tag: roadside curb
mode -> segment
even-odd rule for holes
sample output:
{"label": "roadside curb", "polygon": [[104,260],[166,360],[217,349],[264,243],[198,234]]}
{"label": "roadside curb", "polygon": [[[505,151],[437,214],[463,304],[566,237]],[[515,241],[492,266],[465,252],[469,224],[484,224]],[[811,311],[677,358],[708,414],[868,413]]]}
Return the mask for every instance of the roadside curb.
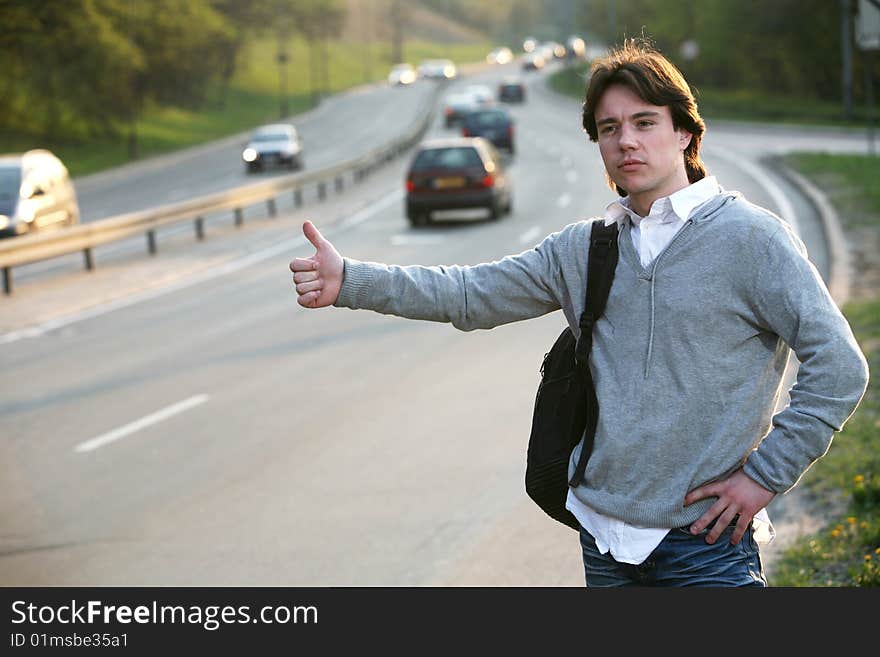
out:
{"label": "roadside curb", "polygon": [[850,255],[845,236],[836,210],[826,195],[804,176],[783,163],[778,161],[779,166],[778,170],[804,194],[816,208],[821,220],[829,254],[829,280],[827,286],[832,297],[839,306],[843,306],[849,298],[851,270]]}

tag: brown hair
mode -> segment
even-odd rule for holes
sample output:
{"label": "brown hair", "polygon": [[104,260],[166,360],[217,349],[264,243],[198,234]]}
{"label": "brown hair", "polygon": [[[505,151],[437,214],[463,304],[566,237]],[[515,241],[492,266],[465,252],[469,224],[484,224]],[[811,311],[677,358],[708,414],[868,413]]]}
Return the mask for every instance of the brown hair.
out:
{"label": "brown hair", "polygon": [[[683,154],[688,180],[692,183],[706,177],[707,171],[699,152],[702,137],[705,131],[705,124],[699,113],[693,93],[681,72],[665,57],[647,44],[630,39],[593,64],[583,106],[582,123],[592,142],[599,141],[595,117],[595,110],[602,96],[609,86],[616,84],[625,86],[646,102],[653,105],[669,107],[674,129],[682,128],[693,135]],[[609,184],[622,196],[626,196],[626,191],[618,187],[609,177]]]}

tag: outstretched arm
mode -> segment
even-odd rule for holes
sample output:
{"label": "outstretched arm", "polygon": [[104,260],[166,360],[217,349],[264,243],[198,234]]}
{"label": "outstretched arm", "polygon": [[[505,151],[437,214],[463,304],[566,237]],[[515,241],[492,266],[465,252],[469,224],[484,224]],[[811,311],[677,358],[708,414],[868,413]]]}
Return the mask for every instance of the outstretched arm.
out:
{"label": "outstretched arm", "polygon": [[[391,265],[342,257],[309,221],[304,223],[303,232],[317,251],[311,258],[296,258],[290,264],[299,304],[307,309],[332,305],[339,308],[362,309],[409,319],[452,323],[455,328],[465,331],[493,328],[508,323],[536,317],[559,309],[564,301],[583,298],[582,277],[586,266],[590,222],[582,221],[571,224],[548,236],[532,249],[494,261],[468,265]],[[566,316],[571,323],[576,311],[566,304]]]}
{"label": "outstretched arm", "polygon": [[308,308],[318,308],[332,305],[337,299],[342,285],[344,268],[342,258],[333,245],[324,238],[312,222],[306,221],[303,225],[303,233],[317,251],[311,258],[294,258],[290,264],[290,269],[293,273],[293,279],[298,295],[297,302],[302,306]]}

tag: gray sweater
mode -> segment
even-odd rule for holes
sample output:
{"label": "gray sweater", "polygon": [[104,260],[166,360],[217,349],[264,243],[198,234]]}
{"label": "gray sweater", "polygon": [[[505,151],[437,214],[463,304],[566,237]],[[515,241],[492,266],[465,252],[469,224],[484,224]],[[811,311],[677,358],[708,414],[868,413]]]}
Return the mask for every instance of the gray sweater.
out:
{"label": "gray sweater", "polygon": [[[710,507],[715,498],[683,506],[686,492],[740,468],[763,487],[781,494],[794,486],[805,471],[828,450],[833,436],[854,411],[867,386],[867,364],[848,325],[807,256],[803,243],[782,219],[729,191],[702,205],[648,269],[642,268],[626,226],[619,235],[620,256],[605,313],[595,326],[590,363],[600,408],[594,447],[582,484],[573,492],[580,500],[600,512],[640,526],[677,527],[691,524]],[[576,336],[585,296],[589,236],[593,220],[572,223],[524,253],[473,266],[395,266],[344,259],[344,284],[335,305],[416,319],[447,322],[462,330],[486,329],[561,309]],[[791,349],[800,363],[797,381],[790,391],[790,404],[774,415]],[[581,446],[572,454],[572,471]]]}

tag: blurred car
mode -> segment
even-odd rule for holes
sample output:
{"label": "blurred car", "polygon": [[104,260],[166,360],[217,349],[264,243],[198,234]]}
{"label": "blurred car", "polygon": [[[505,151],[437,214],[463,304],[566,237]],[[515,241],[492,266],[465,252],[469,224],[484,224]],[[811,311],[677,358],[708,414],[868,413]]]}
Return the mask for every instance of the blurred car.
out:
{"label": "blurred car", "polygon": [[288,123],[278,123],[263,126],[257,129],[251,134],[250,139],[242,153],[242,157],[248,174],[271,167],[285,166],[293,170],[303,169],[303,143],[295,127]]}
{"label": "blurred car", "polygon": [[523,44],[523,52],[530,53],[534,51],[538,45],[538,40],[534,37],[529,36],[524,39]]}
{"label": "blurred car", "polygon": [[476,110],[470,113],[464,118],[462,126],[462,137],[482,137],[488,140],[498,149],[507,149],[512,155],[515,151],[514,138],[514,122],[507,110],[501,107],[496,107]]}
{"label": "blurred car", "polygon": [[420,144],[411,162],[406,178],[406,216],[413,226],[429,225],[434,211],[485,208],[492,220],[510,212],[512,207],[512,193],[509,179],[497,149],[487,140],[481,137],[469,138],[431,139]]}
{"label": "blurred car", "polygon": [[457,77],[457,69],[454,63],[449,59],[429,59],[421,62],[418,68],[418,76],[430,79],[453,79]]}
{"label": "blurred car", "polygon": [[388,82],[393,86],[404,86],[409,85],[415,82],[417,78],[417,71],[410,63],[401,63],[393,66],[388,76]]}
{"label": "blurred car", "polygon": [[513,54],[510,48],[506,47],[500,47],[492,50],[486,57],[486,61],[491,64],[505,64],[510,63],[513,59]]}
{"label": "blurred car", "polygon": [[565,45],[566,51],[566,56],[570,59],[583,59],[586,54],[586,43],[581,37],[575,36],[570,36],[567,40]]}
{"label": "blurred car", "polygon": [[444,123],[446,128],[460,125],[465,116],[474,110],[491,105],[495,101],[491,89],[484,85],[469,85],[459,90],[451,93],[444,97],[443,104]]}
{"label": "blurred car", "polygon": [[538,52],[531,52],[524,57],[522,61],[522,69],[528,71],[535,71],[543,69],[545,65],[545,58]]}
{"label": "blurred car", "polygon": [[446,128],[450,128],[461,123],[461,122],[466,115],[478,107],[477,101],[472,95],[458,92],[449,94],[443,99],[443,105],[444,123]]}
{"label": "blurred car", "polygon": [[494,93],[488,85],[482,84],[471,84],[463,87],[462,92],[473,96],[476,100],[478,104],[484,106],[494,103],[495,99]]}
{"label": "blurred car", "polygon": [[525,101],[525,86],[519,78],[504,78],[499,85],[497,95],[499,101],[510,103],[521,103]]}
{"label": "blurred car", "polygon": [[554,59],[561,59],[565,58],[566,54],[565,46],[555,41],[548,41],[541,44],[538,49],[548,63]]}
{"label": "blurred car", "polygon": [[68,226],[78,224],[81,219],[76,191],[66,167],[56,155],[45,149],[33,149],[20,154],[0,155],[0,237],[8,237],[52,227]]}

